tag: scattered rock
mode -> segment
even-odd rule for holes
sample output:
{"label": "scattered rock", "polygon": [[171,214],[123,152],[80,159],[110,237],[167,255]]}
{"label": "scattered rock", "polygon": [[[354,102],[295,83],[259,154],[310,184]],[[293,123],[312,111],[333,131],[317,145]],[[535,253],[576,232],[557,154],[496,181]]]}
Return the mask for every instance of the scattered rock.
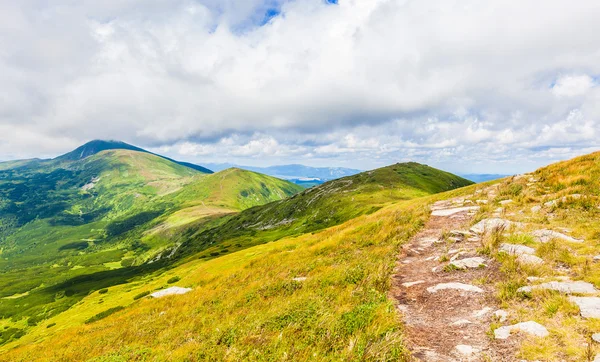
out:
{"label": "scattered rock", "polygon": [[479,352],[479,350],[469,345],[457,345],[455,348],[460,355],[467,357],[473,356],[475,354]]}
{"label": "scattered rock", "polygon": [[542,207],[539,205],[535,205],[537,206],[533,206],[531,209],[531,212],[536,213],[540,211],[541,211]]}
{"label": "scattered rock", "polygon": [[501,205],[505,205],[509,204],[513,202],[513,200],[503,200],[499,202]]}
{"label": "scattered rock", "polygon": [[600,255],[596,255],[598,256],[594,256],[593,259],[594,262],[600,262]]}
{"label": "scattered rock", "polygon": [[499,251],[501,252],[505,252],[512,255],[534,255],[535,253],[535,249],[522,245],[504,243],[500,245]]}
{"label": "scattered rock", "polygon": [[469,268],[474,269],[487,266],[485,264],[486,260],[480,257],[471,257],[473,258],[469,258],[458,260],[453,261],[449,264],[451,265],[458,269],[465,269]]}
{"label": "scattered rock", "polygon": [[591,362],[600,362],[600,354],[596,355],[594,360]]}
{"label": "scattered rock", "polygon": [[600,343],[600,333],[596,333],[592,335],[592,340],[598,343]]}
{"label": "scattered rock", "polygon": [[527,281],[530,282],[532,282],[537,281],[542,279],[543,278],[537,277],[529,276],[531,277],[527,277]]}
{"label": "scattered rock", "polygon": [[291,280],[295,281],[300,282],[307,280],[307,277],[296,277]]}
{"label": "scattered rock", "polygon": [[180,295],[185,294],[191,291],[193,289],[174,286],[169,288],[158,291],[149,295],[154,298],[159,298],[171,295]]}
{"label": "scattered rock", "polygon": [[498,218],[492,218],[488,219],[485,219],[474,225],[470,230],[478,234],[483,234],[497,228],[508,228],[513,225],[519,224],[504,219]]}
{"label": "scattered rock", "polygon": [[419,281],[409,282],[402,283],[402,286],[407,288],[416,285],[424,283],[424,281],[422,280]]}
{"label": "scattered rock", "polygon": [[478,287],[472,285],[461,283],[455,282],[450,283],[442,283],[435,286],[427,288],[428,293],[435,293],[441,290],[451,289],[456,290],[461,290],[471,292],[479,293],[483,293],[485,291]]}
{"label": "scattered rock", "polygon": [[552,230],[544,229],[536,230],[531,233],[534,238],[538,241],[542,243],[546,243],[554,239],[558,239],[570,242],[574,242],[581,243],[585,241],[583,240],[574,238],[570,236]]}
{"label": "scattered rock", "polygon": [[480,200],[476,200],[476,203],[479,204],[488,204],[489,201],[487,200],[482,199]]}
{"label": "scattered rock", "polygon": [[505,339],[509,338],[512,332],[522,332],[539,337],[545,337],[549,335],[548,331],[545,327],[538,323],[533,321],[529,321],[527,322],[519,323],[514,325],[508,326],[504,326],[494,330],[494,334],[496,339]]}
{"label": "scattered rock", "polygon": [[479,210],[480,206],[467,206],[465,207],[459,207],[455,208],[445,209],[434,210],[431,215],[434,216],[448,216],[463,212]]}
{"label": "scattered rock", "polygon": [[488,307],[484,307],[483,309],[476,311],[473,313],[473,317],[476,318],[481,318],[491,312],[492,308]]}
{"label": "scattered rock", "polygon": [[507,312],[503,310],[496,310],[498,311],[494,312],[494,316],[498,321],[502,323],[506,321],[508,317],[508,312]]}
{"label": "scattered rock", "polygon": [[528,286],[522,287],[517,290],[520,292],[529,293],[533,290],[552,290],[557,291],[561,293],[568,294],[594,294],[598,292],[595,287],[591,284],[586,282],[581,281],[569,282],[561,282],[551,281],[553,282],[543,283],[538,285],[532,286]]}
{"label": "scattered rock", "polygon": [[582,317],[587,318],[600,318],[600,297],[569,297],[569,300],[577,305],[580,309],[580,313]]}
{"label": "scattered rock", "polygon": [[543,264],[544,260],[534,255],[524,254],[518,255],[517,260],[517,261],[523,264],[536,265]]}
{"label": "scattered rock", "polygon": [[458,320],[450,324],[452,326],[464,326],[473,323],[468,320],[464,319],[460,319],[462,320]]}

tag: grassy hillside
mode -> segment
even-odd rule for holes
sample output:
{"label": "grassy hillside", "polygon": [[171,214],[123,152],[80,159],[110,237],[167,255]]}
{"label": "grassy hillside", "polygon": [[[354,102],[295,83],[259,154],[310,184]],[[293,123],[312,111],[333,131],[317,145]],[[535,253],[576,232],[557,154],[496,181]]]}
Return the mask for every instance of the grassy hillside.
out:
{"label": "grassy hillside", "polygon": [[[398,246],[420,227],[425,217],[424,206],[431,200],[411,201],[415,198],[469,184],[467,180],[418,164],[411,163],[397,165],[325,184],[287,199],[244,211],[240,214],[214,220],[200,227],[183,226],[179,235],[181,253],[162,260],[147,267],[123,269],[124,277],[108,271],[103,280],[113,277],[119,280],[106,293],[92,292],[66,311],[28,329],[29,333],[17,343],[27,343],[54,334],[68,336],[89,347],[76,350],[66,346],[56,349],[49,359],[82,359],[86,356],[98,356],[101,360],[113,358],[135,359],[147,354],[160,359],[247,359],[264,360],[281,359],[286,354],[292,359],[334,359],[341,354],[347,358],[394,359],[404,356],[400,327],[396,324],[394,311],[386,297],[389,274],[393,266]],[[237,170],[228,170],[223,173],[202,177],[208,183],[195,182],[168,196],[173,199],[188,199],[190,195],[203,195],[208,201],[217,183],[236,189],[229,176],[241,174],[249,178],[242,183],[264,197],[262,180],[255,174]],[[178,278],[177,285],[195,287],[196,291],[168,304],[170,327],[158,341],[151,337],[163,323],[147,317],[148,307],[160,315],[164,301],[152,301],[133,297],[164,287]],[[285,236],[301,233],[283,223],[267,230],[268,235],[249,227],[241,231],[244,240],[231,231],[231,222],[251,220],[250,211],[269,210],[270,223],[291,213],[300,221],[297,225],[309,231],[298,237]],[[105,326],[111,317],[81,327],[82,323],[96,315],[103,316],[113,312],[136,322],[123,327],[124,335],[115,334],[114,325]],[[183,264],[177,263],[178,257],[193,255],[199,236],[225,234],[208,242],[209,246]],[[16,352],[24,358],[40,358],[41,345],[31,350]],[[98,280],[80,280],[75,285],[101,285]],[[195,335],[192,345],[182,341],[178,336]],[[205,230],[186,242],[196,228]],[[100,345],[109,345],[121,340],[109,351]],[[275,243],[263,244],[269,239],[282,239]]]}
{"label": "grassy hillside", "polygon": [[[399,246],[421,227],[426,216],[425,206],[429,200],[414,202],[403,202],[315,234],[309,234],[262,245],[207,261],[195,260],[163,273],[157,272],[126,284],[109,288],[105,294],[92,293],[71,309],[40,324],[18,342],[24,346],[3,354],[0,359],[15,361],[36,360],[143,360],[148,357],[157,360],[360,360],[395,361],[407,357],[393,304],[387,298],[389,279]],[[175,285],[195,288],[190,294],[157,300],[145,298],[134,300],[136,295],[168,286],[168,281],[175,277],[181,278]],[[83,322],[105,311],[117,311],[108,317],[88,324]],[[42,343],[28,344],[44,338]]]}
{"label": "grassy hillside", "polygon": [[176,236],[186,224],[200,225],[221,216],[293,194],[301,189],[292,183],[249,172],[224,172],[220,174],[208,175],[146,152],[119,149],[100,151],[82,159],[46,161],[34,164],[26,163],[0,171],[0,299],[0,318],[12,318],[11,326],[26,323],[33,325],[50,316],[62,312],[100,285],[108,285],[138,273],[130,266],[140,264],[169,253],[178,247]]}
{"label": "grassy hillside", "polygon": [[317,231],[346,221],[364,214],[372,213],[389,204],[450,190],[473,183],[451,174],[417,163],[402,163],[331,181],[304,191],[286,199],[261,206],[248,209],[227,219],[220,219],[217,226],[210,228],[205,225],[197,231],[191,229],[186,231],[186,239],[179,253],[188,254],[203,250],[206,257],[218,255],[223,249],[234,250],[279,239],[283,237]]}

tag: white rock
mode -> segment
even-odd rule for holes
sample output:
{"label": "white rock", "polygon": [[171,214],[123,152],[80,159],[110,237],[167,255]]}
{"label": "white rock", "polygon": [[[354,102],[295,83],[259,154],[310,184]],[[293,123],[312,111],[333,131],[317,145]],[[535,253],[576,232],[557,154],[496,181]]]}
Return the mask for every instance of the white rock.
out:
{"label": "white rock", "polygon": [[307,280],[307,277],[296,277],[291,280],[295,281],[300,282]]}
{"label": "white rock", "polygon": [[434,210],[431,215],[434,216],[448,216],[463,212],[479,210],[481,208],[478,206],[469,206],[465,207],[461,207],[448,209],[444,209]]}
{"label": "white rock", "polygon": [[481,200],[476,200],[476,203],[479,204],[488,204],[489,201],[488,200],[480,199]]}
{"label": "white rock", "polygon": [[557,203],[557,201],[555,200],[551,200],[553,201],[549,201],[545,203],[544,204],[545,207],[551,207],[556,205]]}
{"label": "white rock", "polygon": [[505,252],[512,255],[521,255],[526,254],[531,255],[535,254],[535,249],[522,245],[504,243],[500,245],[499,251],[501,252]]}
{"label": "white rock", "polygon": [[469,357],[479,352],[479,350],[469,345],[457,345],[455,348],[459,354],[460,354],[466,357]]}
{"label": "white rock", "polygon": [[522,332],[533,335],[539,337],[545,337],[549,335],[548,331],[545,327],[538,323],[533,321],[526,322],[520,323],[514,325],[508,326],[504,326],[494,330],[494,334],[496,339],[506,339],[510,336],[512,332]]}
{"label": "white rock", "polygon": [[468,320],[464,319],[460,319],[462,320],[458,320],[450,324],[452,326],[464,326],[473,323]]}
{"label": "white rock", "polygon": [[193,289],[174,286],[169,288],[158,291],[149,295],[154,298],[159,298],[171,295],[180,295],[185,294],[191,291]]}
{"label": "white rock", "polygon": [[407,287],[412,287],[412,286],[424,283],[424,282],[425,281],[422,280],[418,281],[402,283],[402,286],[406,287],[409,288]]}
{"label": "white rock", "polygon": [[600,255],[595,256],[593,258],[594,262],[599,262],[600,260]]}
{"label": "white rock", "polygon": [[476,318],[481,318],[491,312],[492,308],[488,307],[484,307],[483,309],[473,312],[473,317]]}
{"label": "white rock", "polygon": [[531,209],[531,212],[536,213],[540,211],[541,211],[542,207],[538,205],[535,205],[537,206],[533,206]]}
{"label": "white rock", "polygon": [[435,293],[441,290],[451,289],[456,290],[461,290],[471,292],[479,293],[483,293],[485,291],[478,287],[472,285],[461,283],[455,282],[450,283],[442,283],[435,286],[427,288],[428,293]]}
{"label": "white rock", "polygon": [[570,236],[552,230],[544,229],[536,230],[531,233],[538,242],[546,243],[554,239],[558,239],[570,242],[582,243],[584,240],[574,238]]}
{"label": "white rock", "polygon": [[509,204],[513,202],[513,200],[503,200],[499,202],[501,205],[505,205]]}
{"label": "white rock", "polygon": [[561,293],[568,294],[594,294],[598,292],[595,287],[591,284],[586,282],[581,281],[569,282],[559,282],[554,281],[532,286],[528,286],[519,288],[518,291],[528,293],[534,290],[552,290],[557,291]]}
{"label": "white rock", "polygon": [[489,232],[496,228],[500,228],[503,227],[507,229],[511,226],[516,223],[503,219],[499,218],[491,218],[489,219],[485,219],[474,225],[470,230],[476,233],[483,234]]}
{"label": "white rock", "polygon": [[600,343],[600,333],[596,333],[592,335],[592,340],[593,340],[598,343]]}
{"label": "white rock", "polygon": [[600,362],[600,354],[597,354],[592,362]]}
{"label": "white rock", "polygon": [[600,318],[600,297],[569,297],[569,300],[577,305],[580,309],[580,313],[582,317],[587,318],[596,318],[596,319]]}
{"label": "white rock", "polygon": [[508,317],[508,312],[507,312],[503,310],[496,310],[498,311],[494,312],[494,317],[498,319],[499,323],[500,321],[501,323],[506,321]]}
{"label": "white rock", "polygon": [[536,265],[538,265],[543,264],[544,260],[534,255],[524,254],[520,255],[518,255],[517,260],[519,262],[523,264]]}
{"label": "white rock", "polygon": [[486,260],[480,257],[471,257],[473,258],[469,258],[458,260],[452,261],[450,264],[454,266],[455,268],[460,269],[465,269],[470,268],[475,269],[483,266],[483,267],[487,266],[485,264]]}

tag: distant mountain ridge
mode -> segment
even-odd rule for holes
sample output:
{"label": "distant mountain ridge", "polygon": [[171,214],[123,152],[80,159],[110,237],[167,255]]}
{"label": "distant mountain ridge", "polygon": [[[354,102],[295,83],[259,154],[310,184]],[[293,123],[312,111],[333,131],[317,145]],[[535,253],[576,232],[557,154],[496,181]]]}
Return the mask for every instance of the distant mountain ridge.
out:
{"label": "distant mountain ridge", "polygon": [[136,146],[131,145],[121,141],[111,140],[93,140],[88,142],[72,151],[57,157],[53,160],[62,161],[74,161],[83,159],[103,151],[120,149],[148,153],[189,168],[205,173],[213,173],[213,171],[209,169],[196,164],[178,161],[161,155],[156,154]]}
{"label": "distant mountain ridge", "polygon": [[348,176],[352,176],[362,172],[362,170],[340,167],[313,167],[297,164],[280,165],[265,167],[245,166],[228,163],[222,163],[218,164],[210,163],[206,166],[217,171],[233,167],[261,173],[271,176],[285,179],[301,185],[314,185],[321,184],[328,181]]}

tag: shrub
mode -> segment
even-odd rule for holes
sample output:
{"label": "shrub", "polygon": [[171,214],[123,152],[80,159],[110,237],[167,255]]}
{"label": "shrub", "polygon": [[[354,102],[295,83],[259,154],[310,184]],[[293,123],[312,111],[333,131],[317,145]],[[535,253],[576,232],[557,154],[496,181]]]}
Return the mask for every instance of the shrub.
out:
{"label": "shrub", "polygon": [[108,290],[107,288],[104,288],[100,290],[97,292],[100,294],[105,294],[109,291]]}
{"label": "shrub", "polygon": [[134,300],[137,300],[142,298],[150,294],[150,291],[145,291],[141,293],[140,293],[133,297]]}
{"label": "shrub", "polygon": [[94,322],[105,318],[121,310],[125,309],[125,307],[121,306],[116,306],[118,307],[111,308],[100,313],[99,313],[85,321],[85,324],[89,324]]}
{"label": "shrub", "polygon": [[175,283],[179,281],[180,279],[180,277],[179,276],[175,276],[171,278],[166,282],[169,284]]}

